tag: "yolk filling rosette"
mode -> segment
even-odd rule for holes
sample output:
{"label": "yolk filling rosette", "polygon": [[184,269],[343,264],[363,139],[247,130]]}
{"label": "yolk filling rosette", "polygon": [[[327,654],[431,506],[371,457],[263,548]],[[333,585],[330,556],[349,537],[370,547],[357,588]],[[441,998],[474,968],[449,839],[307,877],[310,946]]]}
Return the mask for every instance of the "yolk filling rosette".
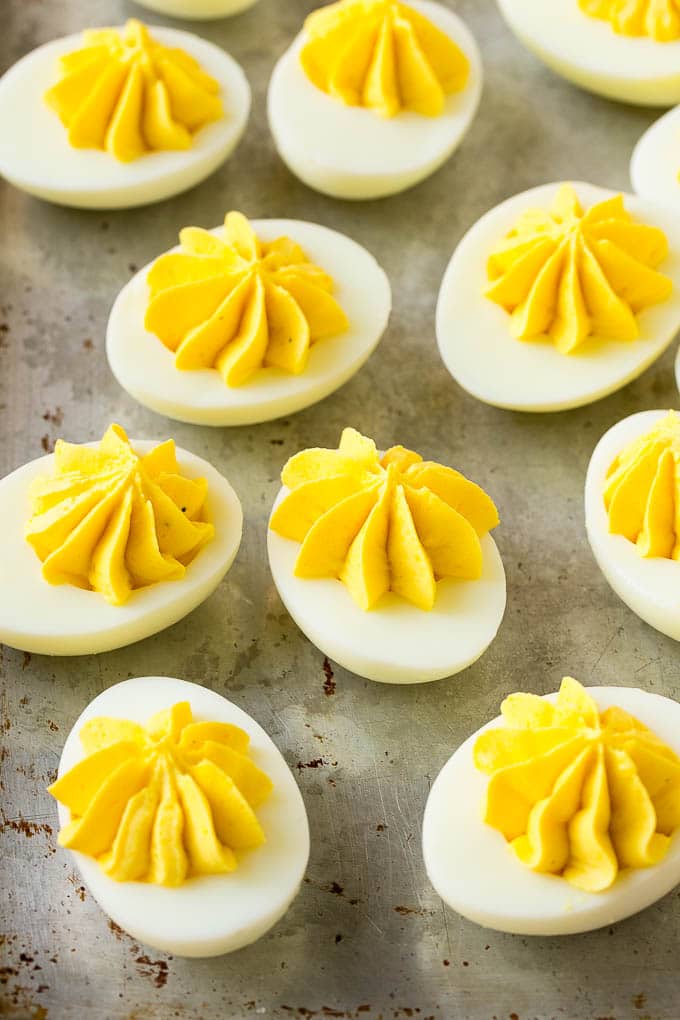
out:
{"label": "yolk filling rosette", "polygon": [[566,677],[554,704],[530,694],[512,694],[501,706],[505,727],[484,731],[474,743],[474,765],[490,777],[482,814],[485,822],[502,833],[521,862],[533,870],[561,877],[580,890],[602,893],[610,888],[624,869],[650,868],[660,863],[668,852],[671,836],[680,826],[680,758],[649,729],[622,708],[612,707],[600,712],[594,700],[576,680]]}
{"label": "yolk filling rosette", "polygon": [[83,35],[83,47],[59,58],[60,78],[45,94],[45,101],[57,114],[67,131],[69,143],[76,148],[95,148],[105,150],[122,162],[130,162],[151,151],[190,149],[197,131],[207,124],[222,118],[224,111],[218,82],[204,71],[196,60],[182,49],[168,47],[158,42],[141,22],[131,19],[122,31],[112,28],[87,30]]}
{"label": "yolk filling rosette", "polygon": [[637,222],[626,210],[621,194],[597,203],[584,211],[571,184],[561,186],[550,209],[531,209],[523,213],[508,235],[488,255],[486,297],[507,310],[511,335],[525,341],[547,336],[562,354],[576,354],[589,339],[632,341],[639,336],[638,314],[643,310],[666,300],[672,294],[673,282],[658,269],[668,255],[668,243],[662,229]]}
{"label": "yolk filling rosette", "polygon": [[25,537],[42,562],[43,578],[52,585],[69,584],[99,592],[113,605],[123,605],[135,589],[182,578],[189,563],[215,534],[214,525],[203,518],[208,486],[205,478],[189,479],[183,475],[177,461],[173,440],[161,443],[144,456],[137,455],[120,425],[111,425],[96,449],[59,440],[54,451],[54,474],[36,479],[30,486],[32,514],[25,528]]}
{"label": "yolk filling rosette", "polygon": [[189,702],[179,702],[149,719],[145,726],[124,719],[100,717],[86,722],[79,735],[86,756],[48,788],[51,795],[71,812],[71,819],[59,832],[59,845],[95,858],[105,874],[119,882],[139,881],[165,886],[179,886],[190,877],[230,873],[238,867],[238,853],[262,846],[266,837],[254,811],[269,795],[273,786],[267,775],[254,764],[248,753],[249,737],[240,727],[222,722],[195,722]]}
{"label": "yolk filling rosette", "polygon": [[588,16],[608,22],[616,33],[626,36],[635,37],[646,36],[658,42],[666,42],[680,39],[680,6],[676,0],[613,0],[578,0],[580,9]]}
{"label": "yolk filling rosette", "polygon": [[365,107],[384,117],[393,117],[404,110],[435,118],[442,113],[447,95],[460,91],[467,85],[470,63],[459,47],[427,18],[409,5],[392,0],[341,0],[311,13],[304,24],[309,38],[300,55],[303,70],[311,82],[324,92],[348,105]]}

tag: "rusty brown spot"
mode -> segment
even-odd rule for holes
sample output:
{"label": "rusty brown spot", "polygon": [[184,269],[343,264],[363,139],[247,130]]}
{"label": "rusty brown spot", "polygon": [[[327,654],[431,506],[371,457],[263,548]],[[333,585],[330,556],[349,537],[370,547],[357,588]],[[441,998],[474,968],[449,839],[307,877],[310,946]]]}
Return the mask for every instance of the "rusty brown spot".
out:
{"label": "rusty brown spot", "polygon": [[144,954],[137,957],[135,961],[138,965],[140,973],[144,976],[152,978],[156,988],[163,988],[167,982],[169,972],[169,968],[167,962],[163,960],[151,960],[148,955]]}
{"label": "rusty brown spot", "polygon": [[323,670],[325,677],[323,688],[326,696],[333,696],[336,691],[336,683],[334,679],[334,673],[329,661],[328,657],[324,657],[323,664]]}

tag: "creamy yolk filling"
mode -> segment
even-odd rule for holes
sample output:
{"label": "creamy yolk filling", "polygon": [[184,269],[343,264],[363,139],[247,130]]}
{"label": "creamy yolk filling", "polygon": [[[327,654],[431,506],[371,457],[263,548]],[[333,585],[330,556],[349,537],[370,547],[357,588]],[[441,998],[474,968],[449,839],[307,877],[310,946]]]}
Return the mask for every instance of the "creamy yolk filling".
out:
{"label": "creamy yolk filling", "polygon": [[338,578],[346,585],[352,598],[364,611],[373,608],[384,593],[391,591],[424,610],[434,607],[437,581],[442,578],[479,579],[483,568],[480,538],[498,524],[498,513],[491,499],[481,488],[451,468],[423,460],[418,454],[396,445],[381,457],[373,441],[350,428],[344,429],[338,450],[310,449],[298,453],[287,462],[280,478],[289,491],[272,515],[270,527],[281,536],[302,543],[294,571],[299,578]]}
{"label": "creamy yolk filling", "polygon": [[446,95],[461,91],[467,83],[470,63],[457,45],[425,17],[407,5],[393,0],[342,0],[313,12],[304,23],[308,41],[300,54],[303,70],[312,83],[327,94],[349,105],[366,107],[385,117],[392,117],[404,110],[435,118],[443,112]]}
{"label": "creamy yolk filling", "polygon": [[67,130],[69,143],[74,147],[104,149],[120,161],[132,161],[150,151],[187,149],[192,146],[194,134],[206,124],[224,116],[218,83],[202,69],[197,61],[183,50],[164,46],[153,38],[141,22],[133,19],[128,21],[123,31],[111,28],[84,31],[84,47],[60,57],[60,79],[45,95],[45,101],[58,115]]}
{"label": "creamy yolk filling", "polygon": [[572,354],[590,337],[631,342],[639,336],[638,314],[646,308],[668,299],[673,289],[672,281],[656,269],[669,253],[666,235],[658,228],[635,222],[624,206],[622,195],[598,202],[584,213],[572,185],[561,186],[550,210],[530,209],[523,213],[509,234],[492,250],[487,263],[488,286],[485,295],[508,312],[511,335],[525,341],[547,336],[561,353]]}
{"label": "creamy yolk filling", "polygon": [[219,722],[194,722],[189,702],[180,702],[154,716],[144,726],[118,718],[95,718],[86,723],[79,734],[86,756],[48,788],[53,797],[70,810],[71,820],[59,831],[59,845],[95,858],[104,872],[117,881],[143,881],[165,886],[180,886],[188,877],[233,872],[238,866],[237,852],[256,848],[266,841],[255,811],[272,790],[272,783],[248,756],[249,736],[237,726]]}
{"label": "creamy yolk filling", "polygon": [[181,474],[172,440],[165,441],[142,458],[133,450],[122,427],[111,424],[96,450],[58,440],[54,454],[54,474],[34,480],[29,491],[33,512],[25,528],[25,537],[41,560],[43,577],[51,584],[71,584],[101,593],[113,605],[123,605],[133,590],[164,581],[180,579],[201,547],[214,537],[214,525],[202,520],[208,487],[205,479],[189,479]]}
{"label": "creamy yolk filling", "polygon": [[240,386],[266,365],[296,374],[304,372],[312,343],[345,332],[349,320],[333,295],[333,279],[322,269],[310,262],[300,246],[285,236],[268,243],[258,239],[247,219],[241,213],[231,212],[225,218],[224,241],[203,229],[190,227],[180,231],[181,252],[164,254],[154,263],[148,275],[149,297],[144,326],[175,354],[175,366],[182,370],[216,368],[228,386]]}
{"label": "creamy yolk filling", "polygon": [[532,694],[514,693],[502,703],[504,727],[481,733],[474,746],[474,760],[478,769],[490,776],[483,811],[484,822],[501,832],[523,864],[536,871],[560,876],[576,887],[589,892],[601,892],[611,887],[622,869],[651,867],[666,855],[672,834],[680,827],[680,758],[646,727],[622,709],[614,706],[602,713],[587,692],[576,680],[565,677],[554,705]]}
{"label": "creamy yolk filling", "polygon": [[680,5],[677,0],[578,0],[580,9],[589,16],[607,21],[617,33],[628,36],[647,36],[659,42],[671,41],[680,38]]}
{"label": "creamy yolk filling", "polygon": [[619,455],[610,467],[604,492],[605,506],[608,514],[610,534],[622,535],[635,544],[638,552],[642,557],[662,557],[680,561],[680,415],[672,410],[652,431],[629,444]]}

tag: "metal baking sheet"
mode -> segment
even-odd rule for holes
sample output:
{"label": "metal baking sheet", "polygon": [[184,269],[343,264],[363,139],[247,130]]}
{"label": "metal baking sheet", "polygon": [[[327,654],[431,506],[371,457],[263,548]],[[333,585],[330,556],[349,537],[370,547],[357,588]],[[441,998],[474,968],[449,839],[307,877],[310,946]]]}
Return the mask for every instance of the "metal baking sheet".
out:
{"label": "metal baking sheet", "polygon": [[[18,1018],[110,1020],[297,1018],[532,1020],[680,1018],[680,898],[677,891],[636,917],[612,928],[573,938],[519,938],[483,930],[444,908],[426,880],[420,852],[421,817],[430,783],[455,747],[497,711],[502,696],[517,689],[548,693],[567,672],[589,683],[634,685],[680,699],[678,646],[641,622],[612,593],[592,559],[584,534],[582,496],[585,467],[596,440],[612,423],[637,410],[678,405],[670,352],[624,391],[582,410],[538,417],[495,410],[465,395],[445,372],[434,343],[434,302],[447,258],[464,231],[493,204],[532,185],[570,177],[627,190],[631,147],[657,113],[614,104],[579,91],[546,70],[514,41],[491,0],[448,2],[471,26],[483,50],[487,78],[481,108],[466,142],[444,169],[414,190],[387,200],[355,205],[322,197],[295,180],[278,160],[266,125],[265,96],[269,72],[315,0],[264,0],[231,21],[184,25],[228,49],[243,65],[254,88],[253,118],[237,156],[201,186],[171,201],[127,212],[81,212],[48,205],[1,186],[0,470],[3,474],[50,449],[58,435],[77,441],[97,439],[112,420],[122,423],[132,436],[175,439],[225,472],[243,499],[246,520],[242,550],[224,583],[203,606],[169,630],[134,646],[92,658],[54,659],[2,649],[2,810],[3,932],[0,1015]],[[295,772],[308,808],[313,844],[307,879],[291,911],[267,938],[231,956],[205,961],[174,959],[136,944],[111,925],[82,887],[66,852],[56,850],[56,808],[45,791],[73,720],[92,697],[121,678],[150,674],[178,675],[221,692],[251,713],[271,734]],[[459,468],[490,490],[502,512],[497,537],[508,575],[508,610],[499,636],[479,663],[454,679],[420,687],[388,687],[362,680],[329,663],[298,631],[277,599],[265,558],[266,520],[283,460],[305,445],[333,445],[349,423],[387,445],[397,441]],[[293,417],[255,427],[213,430],[170,422],[134,404],[112,379],[104,355],[104,331],[112,299],[136,269],[172,245],[182,225],[215,226],[230,207],[254,217],[281,216],[314,220],[346,232],[372,250],[391,276],[394,314],[381,346],[358,376],[326,401]],[[116,0],[3,0],[3,67],[50,38],[149,12]]]}

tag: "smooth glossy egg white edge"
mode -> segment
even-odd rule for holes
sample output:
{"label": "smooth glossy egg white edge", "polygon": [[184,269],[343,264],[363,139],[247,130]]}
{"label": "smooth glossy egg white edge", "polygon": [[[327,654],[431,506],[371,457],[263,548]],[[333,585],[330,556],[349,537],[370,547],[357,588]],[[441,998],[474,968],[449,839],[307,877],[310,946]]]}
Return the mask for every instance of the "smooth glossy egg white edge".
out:
{"label": "smooth glossy egg white edge", "polygon": [[[271,367],[259,372],[243,386],[229,388],[216,370],[180,371],[174,365],[174,355],[152,334],[143,327],[148,296],[146,279],[151,263],[138,272],[119,293],[109,317],[106,346],[109,365],[119,384],[138,402],[156,412],[181,421],[212,426],[240,425],[258,423],[293,413],[321,400],[347,382],[374,352],[387,326],[391,309],[391,292],[388,278],[373,256],[361,245],[344,235],[317,224],[302,221],[273,219],[252,221],[254,230],[266,241],[286,234],[301,244],[310,259],[332,275],[336,285],[335,294],[351,322],[348,332],[321,340],[312,346],[306,370],[298,376]],[[215,227],[211,232],[221,237],[224,227]]]}
{"label": "smooth glossy egg white edge", "polygon": [[[43,101],[42,95],[56,80],[56,64],[58,56],[82,46],[82,33],[55,40],[34,50],[11,67],[0,81],[0,118],[7,128],[0,139],[0,173],[16,186],[39,197],[62,204],[88,208],[112,208],[133,206],[161,200],[193,186],[214,171],[233,152],[245,129],[250,111],[250,87],[241,66],[221,48],[191,33],[149,24],[152,34],[165,44],[185,49],[220,83],[226,115],[219,121],[207,125],[196,134],[192,148],[185,151],[154,152],[128,163],[122,163],[106,152],[92,149],[75,149],[69,145],[66,132],[58,117]],[[42,147],[41,159],[36,159],[36,138],[40,138]]]}
{"label": "smooth glossy egg white edge", "polygon": [[180,18],[192,20],[213,20],[234,15],[241,13],[254,6],[259,0],[133,0],[140,6],[164,14]]}
{"label": "smooth glossy egg white edge", "polygon": [[[284,758],[270,737],[250,715],[217,693],[193,683],[169,677],[148,677],[126,680],[104,691],[87,706],[72,728],[64,746],[58,772],[60,776],[84,757],[78,734],[86,721],[100,715],[124,718],[143,723],[156,712],[180,700],[189,700],[196,719],[229,722],[249,732],[251,757],[272,779],[275,790],[256,811],[268,841],[256,850],[239,854],[239,868],[229,875],[196,877],[175,890],[144,883],[118,883],[106,876],[94,860],[82,854],[72,852],[84,883],[103,910],[133,937],[158,949],[184,956],[212,956],[236,950],[260,937],[279,920],[299,891],[309,858],[310,840],[306,810],[297,784]],[[59,804],[58,811],[61,826],[69,820],[69,811]]]}
{"label": "smooth glossy egg white edge", "polygon": [[[23,536],[24,526],[30,515],[29,486],[32,480],[52,470],[53,454],[25,464],[0,481],[0,587],[14,597],[0,601],[0,641],[20,650],[51,655],[79,655],[99,653],[130,644],[167,628],[188,614],[212,593],[231,567],[241,541],[243,515],[239,499],[227,480],[208,462],[178,447],[177,456],[183,472],[189,477],[206,477],[209,485],[207,504],[209,515],[216,526],[216,536],[202,548],[188,567],[184,578],[165,582],[135,591],[124,606],[111,606],[100,593],[80,589],[71,585],[50,585],[42,577],[40,560]],[[142,454],[150,450],[158,443],[132,439],[132,446]]]}
{"label": "smooth glossy egg white edge", "polygon": [[645,558],[638,555],[635,545],[623,536],[609,534],[609,524],[603,497],[607,474],[610,466],[626,445],[648,432],[667,414],[667,410],[653,410],[638,413],[623,419],[606,432],[595,448],[588,467],[585,486],[585,522],[589,541],[597,563],[616,594],[642,619],[656,629],[676,640],[680,640],[680,562],[664,558]]}
{"label": "smooth glossy egg white edge", "polygon": [[[470,79],[464,90],[447,98],[444,114],[437,118],[426,118],[413,113],[403,113],[394,118],[382,118],[369,110],[346,106],[317,89],[306,77],[300,65],[299,53],[306,40],[306,32],[302,30],[274,68],[268,92],[269,124],[280,155],[291,171],[312,188],[337,197],[360,200],[385,196],[409,188],[437,170],[451,155],[471,125],[481,98],[483,73],[480,51],[469,29],[455,14],[432,0],[418,0],[410,5],[426,16],[460,46],[470,61]],[[298,124],[291,120],[291,112],[296,106],[305,112]]]}
{"label": "smooth glossy egg white edge", "polygon": [[[491,534],[482,537],[483,573],[478,581],[438,581],[435,608],[425,612],[393,594],[384,595],[378,607],[365,612],[352,599],[345,585],[337,579],[302,579],[294,576],[294,566],[300,547],[299,543],[281,537],[269,528],[267,538],[269,562],[273,580],[286,609],[309,640],[331,659],[360,676],[377,682],[398,684],[430,682],[452,676],[473,664],[492,643],[501,625],[506,605],[506,583],[502,560]],[[272,513],[288,491],[282,487],[274,503]],[[473,626],[481,620],[483,625],[474,632]]]}
{"label": "smooth glossy egg white edge", "polygon": [[628,37],[616,33],[608,22],[588,16],[579,9],[577,0],[552,0],[548,5],[542,0],[498,0],[499,8],[509,25],[524,44],[556,72],[584,88],[611,98],[643,105],[671,105],[680,101],[680,41],[659,43],[647,37]]}
{"label": "smooth glossy egg white edge", "polygon": [[633,151],[630,166],[630,177],[633,189],[640,196],[656,203],[666,204],[676,212],[680,212],[680,107],[675,107],[653,123],[640,138]]}
{"label": "smooth glossy egg white edge", "polygon": [[[423,819],[423,853],[427,874],[438,895],[454,910],[482,926],[513,934],[550,936],[585,932],[615,923],[642,910],[664,896],[680,882],[680,832],[676,832],[664,861],[652,868],[623,872],[611,889],[602,893],[589,893],[576,889],[562,878],[536,873],[519,862],[501,833],[482,822],[481,812],[488,779],[474,767],[473,746],[480,733],[503,724],[500,716],[478,730],[458,748],[440,772],[430,791]],[[621,706],[657,733],[675,752],[680,753],[680,705],[673,700],[634,688],[590,687],[589,692],[602,710],[613,705]],[[545,697],[554,702],[556,693]]]}
{"label": "smooth glossy egg white edge", "polygon": [[[674,291],[669,300],[643,311],[638,317],[640,336],[635,342],[589,341],[586,353],[563,355],[549,341],[519,341],[510,334],[510,318],[506,311],[483,295],[488,282],[485,264],[492,247],[506,235],[522,212],[531,207],[549,207],[562,181],[539,186],[509,198],[483,215],[461,239],[446,269],[437,302],[436,329],[439,350],[446,367],[458,384],[478,399],[501,408],[539,413],[565,410],[593,402],[625,386],[649,367],[670,345],[680,327],[680,218],[663,207],[632,194],[624,194],[626,208],[640,221],[660,227],[669,239],[670,254],[658,269],[673,279]],[[582,182],[571,182],[585,207],[619,193]]]}

